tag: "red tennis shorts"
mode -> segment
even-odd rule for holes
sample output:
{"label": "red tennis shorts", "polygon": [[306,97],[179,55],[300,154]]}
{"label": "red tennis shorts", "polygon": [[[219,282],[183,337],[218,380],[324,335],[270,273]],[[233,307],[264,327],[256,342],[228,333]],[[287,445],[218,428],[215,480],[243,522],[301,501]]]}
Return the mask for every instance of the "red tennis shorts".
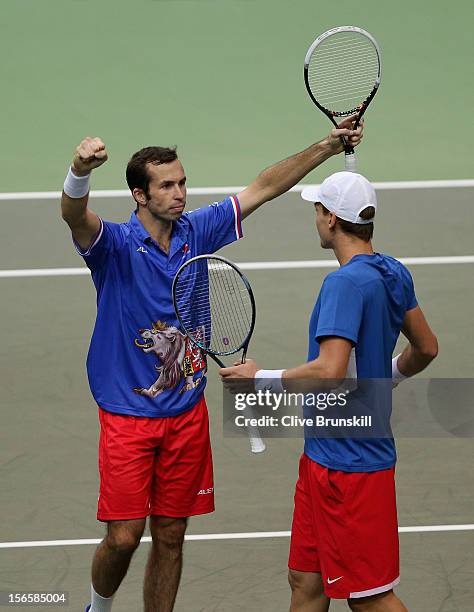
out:
{"label": "red tennis shorts", "polygon": [[296,571],[321,573],[325,592],[329,598],[342,599],[365,597],[388,591],[399,583],[399,547],[394,475],[394,468],[368,473],[351,473],[333,470],[319,465],[303,454],[300,460],[299,477],[296,487],[295,502],[288,568]]}
{"label": "red tennis shorts", "polygon": [[213,512],[214,508],[214,492],[212,459],[207,408],[203,397],[192,409],[175,417],[157,418],[138,417],[111,413],[99,408],[99,415],[101,428],[99,450],[100,491],[97,516],[99,521],[122,520],[143,518],[149,515],[158,515],[172,517],[186,517]]}

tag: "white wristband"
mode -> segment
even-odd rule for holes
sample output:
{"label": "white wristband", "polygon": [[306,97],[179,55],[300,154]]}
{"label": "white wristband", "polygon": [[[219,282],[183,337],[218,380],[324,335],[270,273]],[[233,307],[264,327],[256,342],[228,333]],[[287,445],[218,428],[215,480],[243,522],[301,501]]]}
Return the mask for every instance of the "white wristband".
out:
{"label": "white wristband", "polygon": [[395,387],[401,382],[407,378],[408,377],[404,375],[399,371],[398,366],[398,360],[400,356],[400,354],[398,355],[392,359],[392,383],[393,387]]}
{"label": "white wristband", "polygon": [[255,377],[255,386],[257,391],[264,391],[269,390],[278,393],[282,393],[284,389],[282,383],[282,375],[285,370],[284,369],[278,370],[269,370],[261,369],[256,372]]}
{"label": "white wristband", "polygon": [[90,186],[90,174],[83,176],[76,176],[72,171],[71,167],[70,167],[64,183],[64,193],[71,198],[77,199],[86,196],[89,191]]}

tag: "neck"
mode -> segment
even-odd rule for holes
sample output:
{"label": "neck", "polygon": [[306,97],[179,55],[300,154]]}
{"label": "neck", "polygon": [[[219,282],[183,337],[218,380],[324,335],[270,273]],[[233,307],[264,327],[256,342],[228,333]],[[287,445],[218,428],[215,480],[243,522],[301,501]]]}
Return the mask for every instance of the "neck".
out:
{"label": "neck", "polygon": [[138,218],[150,236],[165,252],[169,251],[173,226],[173,221],[161,219],[151,215],[147,208],[140,207],[137,213]]}
{"label": "neck", "polygon": [[371,242],[365,242],[361,240],[354,240],[344,238],[332,247],[338,261],[341,266],[349,262],[354,255],[363,254],[372,255],[374,252]]}

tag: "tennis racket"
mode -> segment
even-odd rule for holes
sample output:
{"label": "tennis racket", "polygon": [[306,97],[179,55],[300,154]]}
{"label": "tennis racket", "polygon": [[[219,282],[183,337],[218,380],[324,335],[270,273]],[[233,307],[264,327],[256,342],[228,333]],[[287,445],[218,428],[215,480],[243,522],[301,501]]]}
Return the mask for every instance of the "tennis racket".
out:
{"label": "tennis racket", "polygon": [[[356,114],[354,129],[358,127],[361,119],[378,90],[381,80],[381,56],[379,47],[374,37],[363,29],[353,26],[342,26],[328,30],[316,38],[307,51],[304,63],[304,78],[307,91],[312,101],[331,121],[338,128],[336,118]],[[356,161],[353,147],[342,137],[345,153],[345,171],[356,172]]]}
{"label": "tennis racket", "polygon": [[[200,255],[189,260],[180,267],[173,281],[172,292],[174,309],[182,329],[191,342],[207,354],[221,367],[226,367],[219,357],[234,354],[242,350],[242,363],[244,363],[248,346],[255,326],[256,308],[253,293],[248,280],[234,263],[222,257],[213,255]],[[266,449],[257,427],[248,427],[252,453],[259,453]]]}

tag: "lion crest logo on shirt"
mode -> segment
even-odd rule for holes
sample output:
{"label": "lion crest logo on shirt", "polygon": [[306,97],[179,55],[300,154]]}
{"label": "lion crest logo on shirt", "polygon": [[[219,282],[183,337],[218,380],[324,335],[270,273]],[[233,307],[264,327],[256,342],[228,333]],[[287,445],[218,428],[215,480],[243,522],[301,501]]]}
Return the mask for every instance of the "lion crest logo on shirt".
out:
{"label": "lion crest logo on shirt", "polygon": [[[149,329],[139,329],[140,339],[135,339],[134,344],[146,354],[154,354],[160,363],[154,367],[159,374],[157,379],[147,388],[137,387],[132,390],[136,393],[152,398],[156,397],[166,390],[176,387],[184,376],[185,382],[181,392],[190,391],[199,385],[206,371],[206,362],[199,348],[175,327],[157,320]],[[200,334],[204,336],[204,328],[197,330],[196,336],[198,340]],[[201,371],[203,375],[194,381],[194,375]]]}

